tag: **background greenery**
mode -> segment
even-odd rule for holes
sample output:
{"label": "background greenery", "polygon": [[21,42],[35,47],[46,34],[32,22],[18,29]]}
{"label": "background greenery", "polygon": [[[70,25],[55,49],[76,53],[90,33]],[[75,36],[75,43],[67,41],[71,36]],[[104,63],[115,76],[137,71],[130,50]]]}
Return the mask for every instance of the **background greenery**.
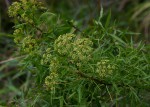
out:
{"label": "background greenery", "polygon": [[[87,26],[92,25],[93,25],[93,19],[98,19],[101,8],[101,6],[103,6],[104,12],[104,17],[102,21],[103,24],[106,20],[110,11],[111,11],[111,15],[112,25],[115,20],[115,24],[120,30],[125,31],[127,30],[132,31],[128,33],[133,34],[132,38],[133,36],[134,45],[136,46],[138,42],[142,40],[146,45],[147,46],[149,50],[150,34],[150,26],[149,28],[150,22],[150,1],[148,0],[96,0],[94,3],[93,0],[51,0],[43,3],[54,13],[58,14],[62,17],[64,17],[69,20],[75,20],[80,30],[84,30]],[[0,3],[0,10],[1,8],[0,17],[0,100],[0,104],[9,106],[14,102],[18,101],[19,102],[26,102],[25,95],[27,93],[22,93],[27,90],[30,85],[31,80],[32,81],[30,72],[26,72],[28,70],[27,69],[23,69],[21,68],[21,64],[19,65],[18,66],[18,62],[21,58],[17,55],[16,51],[16,47],[14,43],[13,42],[13,38],[9,35],[13,33],[13,29],[12,26],[14,25],[11,18],[9,18],[7,14],[7,10],[9,5],[9,2],[5,2],[8,0],[1,0]],[[147,96],[144,97],[149,101],[149,96],[150,96],[149,92],[147,92]],[[20,100],[20,101],[14,99],[18,99],[19,96]],[[131,37],[129,36],[126,38],[130,39]],[[150,57],[148,56],[145,58],[149,59]],[[21,72],[19,69],[20,69],[25,72]],[[37,98],[38,100],[38,95]]]}

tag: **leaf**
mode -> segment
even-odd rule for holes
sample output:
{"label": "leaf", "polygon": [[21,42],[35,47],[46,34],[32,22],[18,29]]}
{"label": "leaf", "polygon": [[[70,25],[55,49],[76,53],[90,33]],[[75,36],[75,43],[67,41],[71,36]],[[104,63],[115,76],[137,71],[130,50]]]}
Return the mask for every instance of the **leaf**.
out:
{"label": "leaf", "polygon": [[78,90],[78,102],[81,103],[82,97],[81,87],[79,87]]}
{"label": "leaf", "polygon": [[108,34],[116,40],[125,45],[127,45],[123,40],[113,34]]}
{"label": "leaf", "polygon": [[131,19],[135,20],[134,19],[145,10],[149,8],[150,8],[150,2],[146,2],[141,5],[136,8],[140,8],[136,10],[136,11],[131,18]]}
{"label": "leaf", "polygon": [[60,101],[60,107],[63,107],[63,102],[64,100],[62,95],[59,99]]}
{"label": "leaf", "polygon": [[39,19],[43,22],[50,23],[54,17],[55,17],[57,16],[53,13],[50,12],[46,12],[42,14]]}
{"label": "leaf", "polygon": [[105,25],[105,29],[106,28],[109,26],[111,18],[111,10],[110,10],[108,15],[107,18]]}
{"label": "leaf", "polygon": [[100,22],[103,16],[103,7],[101,5],[101,9],[99,18],[99,22]]}

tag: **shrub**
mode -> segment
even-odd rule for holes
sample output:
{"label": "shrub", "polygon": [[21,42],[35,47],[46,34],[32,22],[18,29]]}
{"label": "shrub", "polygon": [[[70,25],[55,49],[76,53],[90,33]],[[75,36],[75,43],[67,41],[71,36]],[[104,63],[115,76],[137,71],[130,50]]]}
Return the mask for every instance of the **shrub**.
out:
{"label": "shrub", "polygon": [[13,35],[16,43],[18,47],[18,51],[21,55],[25,55],[25,58],[22,60],[25,67],[30,71],[32,71],[32,81],[29,88],[24,96],[26,100],[22,102],[17,102],[16,100],[16,105],[23,106],[86,106],[91,106],[95,107],[104,106],[138,106],[148,106],[148,102],[145,96],[149,91],[150,87],[149,68],[150,68],[149,64],[148,53],[146,47],[142,43],[136,44],[136,48],[132,40],[127,40],[125,36],[129,36],[128,32],[123,32],[116,28],[115,24],[110,24],[110,13],[108,16],[105,23],[102,23],[101,20],[103,13],[103,9],[98,20],[93,20],[93,25],[89,26],[82,31],[74,25],[74,21],[68,21],[60,16],[50,12],[44,7],[43,7],[41,3],[34,0],[20,0],[19,2],[15,2],[10,6],[9,11],[9,16],[14,17],[15,27],[14,25],[15,30]]}

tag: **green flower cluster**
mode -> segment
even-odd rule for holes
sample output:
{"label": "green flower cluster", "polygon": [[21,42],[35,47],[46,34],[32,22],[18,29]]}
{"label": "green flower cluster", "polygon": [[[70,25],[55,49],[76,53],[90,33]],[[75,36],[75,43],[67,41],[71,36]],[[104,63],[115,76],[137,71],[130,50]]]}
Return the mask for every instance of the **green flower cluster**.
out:
{"label": "green flower cluster", "polygon": [[13,2],[11,6],[9,7],[8,12],[9,16],[12,17],[16,17],[21,8],[21,4],[18,2]]}
{"label": "green flower cluster", "polygon": [[[74,63],[78,66],[81,66],[81,63],[90,59],[90,54],[91,54],[93,49],[92,46],[93,44],[91,40],[87,38],[77,38],[75,34],[68,33],[60,36],[55,40],[54,45],[55,55],[53,55],[50,53],[50,49],[47,49],[45,54],[44,52],[41,62],[42,66],[44,64],[49,64],[49,68],[51,73],[50,74],[50,75],[45,78],[45,83],[47,88],[51,90],[54,89],[54,85],[58,84],[58,82],[56,82],[56,78],[58,78],[58,73],[57,75],[58,70],[60,67],[60,62],[62,62],[58,59],[62,57],[62,55],[65,56]],[[59,53],[58,54],[57,56],[55,52]]]}
{"label": "green flower cluster", "polygon": [[93,49],[92,46],[93,44],[91,40],[87,38],[77,38],[76,35],[69,33],[67,34],[65,34],[58,37],[59,38],[55,40],[54,46],[54,50],[58,52],[61,55],[65,55],[70,58],[71,58],[71,61],[76,63],[77,62],[81,62],[88,61],[90,58],[90,54],[91,54]]}
{"label": "green flower cluster", "polygon": [[21,20],[27,22],[31,24],[33,23],[33,21],[29,16],[28,17],[26,13],[22,13],[24,14],[21,14]]}
{"label": "green flower cluster", "polygon": [[60,64],[58,58],[56,57],[52,57],[50,61],[50,67],[49,65],[50,71],[54,71],[57,72],[59,68]]}
{"label": "green flower cluster", "polygon": [[55,85],[59,83],[57,83],[58,78],[58,74],[57,73],[53,71],[54,72],[49,73],[51,74],[45,78],[45,83],[47,90],[49,90],[54,91],[55,89]]}
{"label": "green flower cluster", "polygon": [[59,68],[59,64],[60,66],[58,58],[52,55],[51,52],[51,48],[47,48],[45,53],[43,55],[41,60],[41,64],[44,65],[49,65],[50,75],[45,78],[45,84],[47,89],[50,90],[54,90],[55,88],[56,82],[56,78],[57,80],[58,76],[57,72]]}
{"label": "green flower cluster", "polygon": [[20,28],[16,29],[15,28],[13,35],[18,36],[21,32],[22,34],[22,29]]}
{"label": "green flower cluster", "polygon": [[36,9],[43,9],[42,3],[37,1],[38,0],[20,0],[20,2],[13,2],[11,6],[9,7],[8,12],[9,16],[11,17],[15,17],[19,19],[20,21],[24,21],[29,23],[33,23],[33,18],[32,20],[34,12],[38,10]]}
{"label": "green flower cluster", "polygon": [[37,45],[36,39],[33,39],[30,35],[26,37],[25,37],[22,42],[22,48],[23,52],[28,53],[32,53],[35,49],[35,48]]}
{"label": "green flower cluster", "polygon": [[88,61],[90,58],[90,54],[91,54],[93,50],[92,46],[93,44],[91,40],[87,38],[82,38],[80,39],[76,39],[78,40],[74,41],[73,45],[73,49],[70,53],[70,57],[71,57],[73,61],[77,62],[84,61]]}
{"label": "green flower cluster", "polygon": [[59,67],[60,63],[59,65],[59,59],[58,61],[57,57],[52,57],[50,60],[49,58],[50,62],[49,68],[51,73],[50,74],[50,75],[45,78],[45,84],[47,89],[53,91],[54,91],[56,86],[58,83],[58,74],[57,74]]}
{"label": "green flower cluster", "polygon": [[54,50],[58,52],[59,54],[64,55],[69,55],[69,53],[72,49],[74,40],[75,40],[76,35],[69,33],[67,34],[61,35],[58,37],[59,38],[55,40],[54,46]]}
{"label": "green flower cluster", "polygon": [[97,67],[96,71],[99,75],[99,76],[103,78],[103,77],[107,77],[107,76],[112,74],[113,73],[113,69],[114,71],[116,67],[115,66],[115,65],[110,64],[109,60],[105,59],[107,60],[102,60],[99,62],[97,62]]}
{"label": "green flower cluster", "polygon": [[47,48],[46,51],[42,56],[41,63],[42,65],[46,65],[50,63],[50,60],[52,57],[50,50],[51,52],[51,48]]}
{"label": "green flower cluster", "polygon": [[13,34],[14,38],[14,42],[17,43],[21,42],[22,38],[23,32],[22,28],[19,28],[15,29],[15,30]]}

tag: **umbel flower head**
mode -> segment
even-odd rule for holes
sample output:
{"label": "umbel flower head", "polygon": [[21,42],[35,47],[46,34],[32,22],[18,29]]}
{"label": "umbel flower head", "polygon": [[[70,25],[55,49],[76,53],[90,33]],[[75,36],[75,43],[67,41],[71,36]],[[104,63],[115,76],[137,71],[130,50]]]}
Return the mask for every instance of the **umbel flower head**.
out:
{"label": "umbel flower head", "polygon": [[10,17],[14,17],[17,16],[17,15],[21,8],[21,3],[17,2],[13,2],[13,4],[9,7],[8,12],[8,13]]}
{"label": "umbel flower head", "polygon": [[47,90],[49,90],[54,91],[55,89],[55,85],[59,83],[57,83],[58,78],[58,74],[57,73],[53,71],[54,72],[49,73],[51,74],[45,78],[45,83]]}
{"label": "umbel flower head", "polygon": [[22,50],[26,53],[32,53],[33,50],[34,52],[34,50],[37,45],[36,39],[33,39],[32,36],[28,35],[30,36],[25,37],[22,42]]}
{"label": "umbel flower head", "polygon": [[20,15],[22,19],[26,21],[30,20],[28,21],[32,22],[31,18],[28,17],[32,14],[32,18],[33,16],[33,11],[37,11],[39,9],[45,9],[42,5],[42,3],[36,0],[21,0],[17,2],[13,2],[11,6],[9,7],[8,12],[9,16],[12,17],[20,17]]}
{"label": "umbel flower head", "polygon": [[92,46],[93,44],[91,40],[87,38],[80,38],[82,39],[78,39],[74,41],[73,45],[73,49],[70,53],[70,56],[72,59],[73,60],[76,62],[81,61],[86,61],[84,60],[88,61],[90,58],[90,54],[91,54],[93,49]]}
{"label": "umbel flower head", "polygon": [[74,38],[75,40],[76,35],[69,33],[68,34],[60,35],[55,41],[54,46],[54,50],[58,52],[59,54],[63,55],[67,55],[70,53],[67,51],[71,51],[73,46]]}
{"label": "umbel flower head", "polygon": [[106,77],[112,74],[113,73],[113,69],[114,71],[116,67],[114,67],[116,66],[109,63],[111,62],[107,59],[103,60],[105,59],[101,60],[100,62],[97,62],[97,66],[95,67],[97,67],[96,71],[99,75],[99,76],[103,78],[104,77]]}
{"label": "umbel flower head", "polygon": [[88,61],[90,58],[90,54],[91,54],[93,49],[92,46],[93,45],[92,41],[88,38],[77,38],[75,34],[67,33],[69,34],[65,34],[58,37],[59,38],[55,40],[54,46],[54,50],[58,52],[61,55],[65,55],[70,58],[71,58],[72,61],[75,62]]}
{"label": "umbel flower head", "polygon": [[46,51],[42,56],[41,63],[43,65],[51,63],[50,62],[51,57],[52,58],[51,52],[51,48],[47,48]]}
{"label": "umbel flower head", "polygon": [[47,63],[48,61],[50,63],[49,67],[50,73],[51,71],[50,75],[45,78],[45,83],[47,90],[49,90],[54,91],[55,89],[56,84],[58,84],[58,75],[57,70],[58,72],[59,66],[60,66],[59,61],[57,57],[54,57],[50,54],[49,49],[50,51],[49,47],[47,50],[47,54],[45,58],[44,56],[45,59],[42,61]]}
{"label": "umbel flower head", "polygon": [[59,61],[57,57],[52,57],[50,61],[50,67],[49,65],[50,71],[54,71],[57,72],[58,68],[59,70],[60,65]]}
{"label": "umbel flower head", "polygon": [[57,79],[58,81],[58,76],[57,72],[60,66],[58,58],[52,55],[50,52],[51,49],[49,48],[47,49],[45,54],[43,54],[43,59],[42,57],[41,63],[42,65],[49,64],[49,69],[51,73],[50,74],[50,75],[45,78],[45,83],[47,90],[49,90],[54,91],[55,89],[55,85],[58,84]]}
{"label": "umbel flower head", "polygon": [[23,40],[22,36],[24,36],[22,28],[18,28],[16,29],[15,29],[13,34],[14,38],[14,41],[16,44],[21,42],[22,38]]}

